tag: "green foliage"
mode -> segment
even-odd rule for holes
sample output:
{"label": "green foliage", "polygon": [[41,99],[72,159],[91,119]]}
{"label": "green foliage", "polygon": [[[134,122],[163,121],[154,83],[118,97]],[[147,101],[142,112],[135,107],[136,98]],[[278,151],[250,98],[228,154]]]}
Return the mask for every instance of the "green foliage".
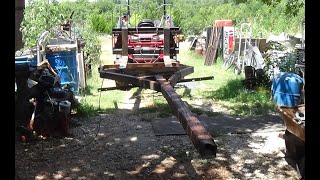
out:
{"label": "green foliage", "polygon": [[[224,19],[232,19],[236,28],[240,28],[240,24],[245,22],[248,23],[252,23],[253,27],[253,35],[256,37],[260,37],[260,35],[268,35],[268,33],[279,33],[285,31],[289,33],[297,33],[301,22],[304,18],[304,3],[294,6],[289,6],[293,10],[295,6],[295,14],[288,14],[288,7],[291,1],[282,0],[273,6],[265,3],[260,0],[254,0],[250,1],[244,0],[229,2],[231,1],[195,1],[173,0],[174,7],[173,16],[174,18],[178,18],[176,23],[183,29],[186,34],[198,34],[207,27],[212,25],[215,20]],[[294,0],[299,1],[301,0]]]}
{"label": "green foliage", "polygon": [[94,14],[93,16],[92,14],[91,21],[93,29],[95,32],[104,33],[111,33],[111,30],[112,26],[111,28],[109,27],[106,19],[105,14]]}
{"label": "green foliage", "polygon": [[82,34],[84,39],[86,43],[84,49],[85,52],[87,56],[87,58],[85,61],[86,64],[95,65],[100,64],[101,46],[100,41],[97,34],[94,30],[92,26],[89,22],[88,24],[86,24],[85,28],[81,29]]}
{"label": "green foliage", "polygon": [[77,116],[83,116],[92,117],[97,115],[99,110],[98,108],[93,105],[91,104],[93,103],[88,102],[85,100],[81,102],[79,107],[77,109]]}
{"label": "green foliage", "polygon": [[231,110],[232,110],[231,114],[238,115],[253,115],[266,114],[270,112],[274,112],[275,108],[274,102],[270,99],[271,95],[270,88],[261,86],[259,86],[254,90],[251,91],[244,88],[242,81],[243,80],[239,79],[233,79],[228,81],[225,85],[220,87],[217,91],[210,91],[203,93],[203,96],[210,98],[216,101],[220,101],[221,104]]}
{"label": "green foliage", "polygon": [[238,79],[234,79],[227,82],[225,86],[223,86],[219,89],[216,91],[212,92],[211,96],[215,99],[221,100],[232,99],[237,97],[243,90],[243,86],[241,82],[242,81]]}
{"label": "green foliage", "polygon": [[[186,93],[186,89],[177,89],[176,91],[182,98],[185,101],[191,102],[201,97],[202,101],[205,102],[219,104],[228,109],[232,115],[251,115],[266,114],[270,112],[275,112],[275,105],[270,98],[271,97],[270,90],[271,90],[269,82],[257,87],[255,90],[251,91],[245,89],[242,81],[245,77],[236,75],[232,70],[226,71],[221,68],[222,64],[222,59],[218,56],[217,63],[211,66],[204,66],[204,57],[196,54],[193,52],[181,49],[180,58],[182,63],[194,67],[194,73],[185,78],[204,77],[214,75],[214,80],[201,81],[198,83],[205,85],[203,88],[195,88]],[[217,113],[213,114],[192,108],[189,109],[198,114],[204,113],[211,116],[218,115]]]}
{"label": "green foliage", "polygon": [[[167,0],[166,3],[172,5],[165,8],[168,15],[172,16],[175,25],[183,29],[185,34],[198,34],[207,27],[212,25],[215,20],[222,19],[232,19],[236,27],[239,27],[241,23],[246,22],[252,23],[253,27],[253,34],[256,38],[261,35],[267,35],[267,33],[279,33],[284,31],[296,33],[298,30],[299,24],[304,18],[304,2],[301,0],[277,0],[272,2],[269,0],[254,0],[250,1],[244,0],[200,0]],[[111,33],[111,29],[115,24],[117,17],[124,14],[127,14],[127,1],[100,0],[85,5],[92,8],[91,13],[99,14],[103,15],[106,22],[102,23],[96,23],[99,28],[95,28],[97,32]],[[143,19],[161,19],[163,12],[163,7],[159,8],[159,6],[164,2],[161,0],[145,0],[141,1],[130,1],[130,14],[131,12],[130,24],[133,26]],[[110,30],[103,30],[103,27],[105,27]],[[83,12],[88,11],[83,9]],[[99,17],[98,19],[103,19]]]}
{"label": "green foliage", "polygon": [[[39,0],[29,0],[24,13],[24,18],[21,24],[21,29],[25,48],[30,48],[36,46],[36,42],[39,37],[44,31],[48,30],[50,33],[50,37],[54,37],[58,27],[62,22],[64,20],[69,18],[73,10],[74,14],[72,18],[74,22],[82,21],[82,26],[79,27],[81,33],[86,43],[84,50],[88,57],[86,60],[86,64],[98,64],[101,52],[101,46],[96,33],[92,27],[91,23],[87,23],[88,19],[87,18],[90,14],[87,8],[93,5],[87,0],[79,0],[75,2],[65,2],[59,3],[55,0],[50,1],[49,5],[47,1]],[[93,8],[91,11],[92,13],[97,12]],[[74,26],[78,23],[74,23],[73,26]],[[62,14],[63,18],[60,18]]]}
{"label": "green foliage", "polygon": [[273,7],[277,6],[282,3],[280,2],[285,2],[285,13],[286,15],[290,15],[297,16],[297,15],[301,8],[303,8],[305,5],[305,1],[303,0],[288,0],[282,1],[284,0],[260,0],[264,3],[268,5]]}
{"label": "green foliage", "polygon": [[49,5],[47,1],[37,0],[29,0],[24,12],[24,18],[21,24],[22,39],[24,43],[25,48],[30,48],[36,46],[37,39],[38,39],[43,32],[47,30],[50,32],[51,36],[55,33],[55,27],[62,22],[60,17],[61,11],[59,8],[59,4],[56,0],[52,0]]}

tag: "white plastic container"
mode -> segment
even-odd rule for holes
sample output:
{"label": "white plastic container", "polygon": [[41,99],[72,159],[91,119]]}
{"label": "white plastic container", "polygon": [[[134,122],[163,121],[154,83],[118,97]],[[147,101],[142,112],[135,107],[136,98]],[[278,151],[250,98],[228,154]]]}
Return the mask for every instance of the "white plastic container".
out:
{"label": "white plastic container", "polygon": [[59,112],[63,112],[68,115],[69,114],[71,113],[71,102],[67,100],[63,100],[65,101],[61,101],[59,104]]}

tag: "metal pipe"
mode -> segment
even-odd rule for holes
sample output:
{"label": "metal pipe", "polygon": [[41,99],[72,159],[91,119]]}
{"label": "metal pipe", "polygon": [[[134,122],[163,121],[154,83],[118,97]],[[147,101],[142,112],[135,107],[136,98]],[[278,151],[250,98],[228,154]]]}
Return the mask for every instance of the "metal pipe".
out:
{"label": "metal pipe", "polygon": [[127,20],[129,24],[130,22],[130,0],[128,0],[128,3],[127,12],[128,10],[127,15]]}
{"label": "metal pipe", "polygon": [[37,44],[37,64],[38,64],[42,61],[41,52],[41,47],[44,47],[44,43],[46,38],[48,37],[49,33],[48,31],[44,31],[39,38]]}
{"label": "metal pipe", "polygon": [[161,87],[161,91],[166,100],[173,110],[175,110],[176,116],[182,125],[187,134],[191,140],[194,146],[198,151],[200,155],[205,156],[216,156],[217,146],[214,141],[210,134],[209,134],[201,123],[193,114],[175,91],[168,81],[162,76],[156,74],[156,80],[160,83]]}
{"label": "metal pipe", "polygon": [[164,3],[163,9],[164,17],[165,19],[166,17],[166,7],[165,3],[166,4],[165,0],[164,1],[163,5]]}

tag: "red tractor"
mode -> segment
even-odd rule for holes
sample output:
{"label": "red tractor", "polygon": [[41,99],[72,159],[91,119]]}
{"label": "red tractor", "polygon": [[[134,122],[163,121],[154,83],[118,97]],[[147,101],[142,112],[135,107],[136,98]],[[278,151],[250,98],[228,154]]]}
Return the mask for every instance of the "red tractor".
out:
{"label": "red tractor", "polygon": [[119,17],[118,23],[116,27],[112,29],[113,37],[113,54],[117,54],[115,64],[119,64],[125,67],[127,63],[149,63],[164,62],[167,64],[171,64],[171,62],[177,62],[177,55],[179,52],[179,45],[178,34],[180,30],[179,27],[175,27],[172,20],[170,16],[166,15],[165,10],[165,3],[164,6],[164,13],[163,20],[155,20],[145,19],[141,21],[134,27],[128,27],[127,18],[131,17],[129,14]]}

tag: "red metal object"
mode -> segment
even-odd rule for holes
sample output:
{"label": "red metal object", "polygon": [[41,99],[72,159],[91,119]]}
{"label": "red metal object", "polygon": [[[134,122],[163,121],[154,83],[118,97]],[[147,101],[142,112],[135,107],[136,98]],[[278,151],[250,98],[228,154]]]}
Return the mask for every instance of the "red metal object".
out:
{"label": "red metal object", "polygon": [[229,30],[228,43],[228,52],[229,54],[233,51],[234,47],[234,34],[233,30]]}
{"label": "red metal object", "polygon": [[144,50],[149,50],[163,49],[164,47],[164,39],[163,35],[151,34],[142,34],[136,33],[134,34],[129,36],[128,41],[128,48],[132,48],[136,50],[140,50],[142,54],[128,54],[128,58],[133,62],[142,63],[146,63],[163,62],[163,53],[155,54],[157,53],[149,54],[148,55],[143,53]]}
{"label": "red metal object", "polygon": [[125,27],[119,27],[113,28],[113,54],[117,54],[117,60],[115,60],[115,64],[118,64],[118,62],[123,56],[127,56],[127,63],[150,63],[163,62],[166,55],[170,61],[177,61],[177,55],[179,52],[179,42],[177,37],[180,30],[180,28],[176,27],[157,27],[153,21],[149,20],[145,20],[140,22],[137,27],[133,27],[129,28]]}
{"label": "red metal object", "polygon": [[231,20],[215,20],[214,25],[214,26],[219,27],[228,26],[232,26],[233,25],[233,21]]}

